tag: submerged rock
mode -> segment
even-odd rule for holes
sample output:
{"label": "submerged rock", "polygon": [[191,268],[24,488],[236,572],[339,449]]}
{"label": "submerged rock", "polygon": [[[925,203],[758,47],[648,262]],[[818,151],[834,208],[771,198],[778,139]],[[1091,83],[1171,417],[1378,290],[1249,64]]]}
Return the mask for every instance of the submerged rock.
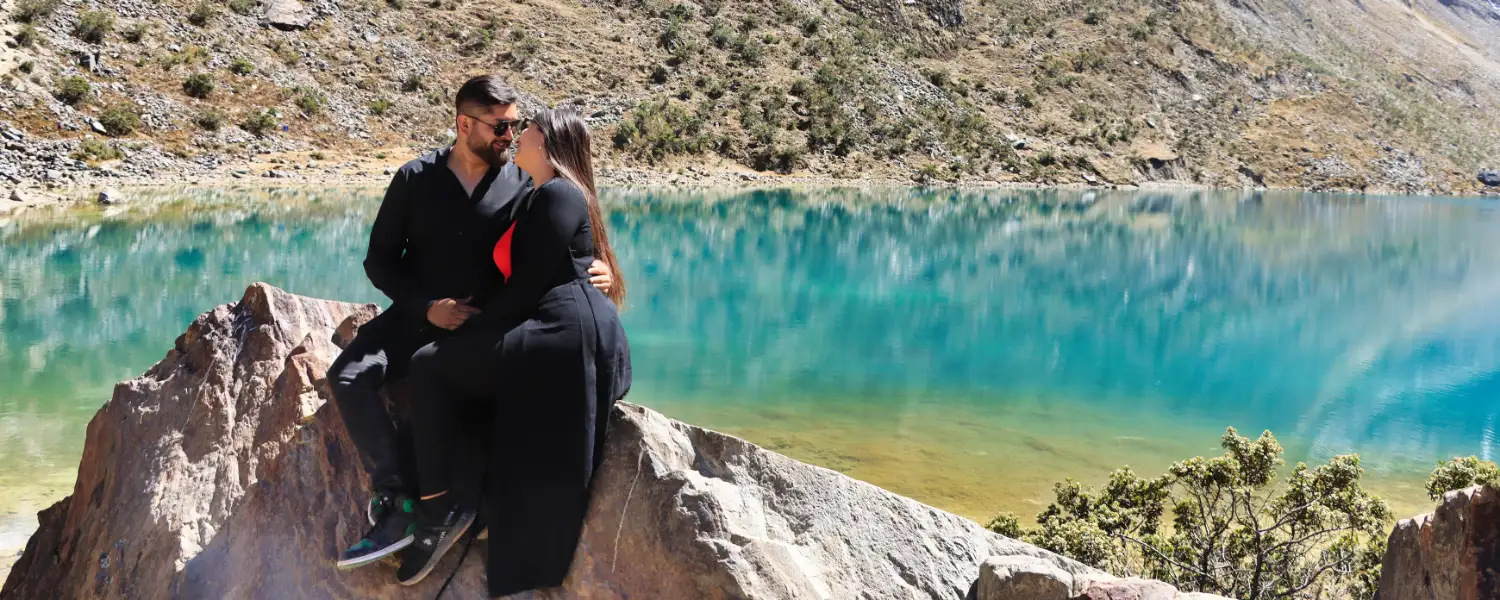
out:
{"label": "submerged rock", "polygon": [[[367,528],[363,509],[368,483],[330,397],[324,373],[342,345],[377,311],[374,306],[310,299],[256,283],[237,304],[220,306],[197,318],[164,359],[138,378],[116,385],[114,396],[90,421],[74,494],[40,513],[40,524],[0,594],[13,598],[432,598],[450,572],[456,577],[447,598],[484,598],[482,541],[458,570],[457,550],[423,584],[409,588],[394,584],[394,564],[381,564],[347,572],[335,570],[332,559]],[[978,524],[822,468],[807,465],[733,437],[680,423],[640,406],[621,404],[614,413],[606,453],[570,578],[552,598],[624,599],[811,598],[959,598],[977,578],[979,561],[992,556],[1028,557],[1043,568],[1074,577],[1100,574],[1089,567],[987,531]]]}
{"label": "submerged rock", "polygon": [[1500,490],[1488,487],[1477,487],[1446,493],[1434,513],[1401,521],[1391,533],[1383,561],[1377,600],[1489,600],[1500,598]]}
{"label": "submerged rock", "polygon": [[120,191],[114,188],[106,188],[97,194],[97,203],[104,205],[116,205],[125,203],[125,197]]}

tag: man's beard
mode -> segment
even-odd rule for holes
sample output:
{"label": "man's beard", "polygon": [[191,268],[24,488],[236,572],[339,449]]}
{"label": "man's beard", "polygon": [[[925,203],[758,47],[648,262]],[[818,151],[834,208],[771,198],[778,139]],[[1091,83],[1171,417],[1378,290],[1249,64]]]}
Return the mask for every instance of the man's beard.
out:
{"label": "man's beard", "polygon": [[473,153],[484,161],[493,168],[499,168],[504,166],[509,160],[508,143],[507,150],[503,151],[497,150],[494,144],[484,143],[477,143],[471,140],[468,147]]}

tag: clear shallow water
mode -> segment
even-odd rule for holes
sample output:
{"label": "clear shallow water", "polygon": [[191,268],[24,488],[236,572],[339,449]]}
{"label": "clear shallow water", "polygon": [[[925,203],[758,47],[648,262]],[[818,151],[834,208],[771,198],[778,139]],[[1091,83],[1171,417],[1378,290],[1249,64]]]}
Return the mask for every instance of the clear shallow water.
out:
{"label": "clear shallow water", "polygon": [[[688,421],[728,432],[977,519],[1005,509],[1030,515],[1050,498],[1050,483],[1068,476],[1097,482],[1121,464],[1156,473],[1178,458],[1213,452],[1225,426],[1276,432],[1293,460],[1318,460],[1341,452],[1360,451],[1374,486],[1404,512],[1422,510],[1421,481],[1436,460],[1457,454],[1494,458],[1500,398],[1500,216],[1484,201],[1346,198],[1304,194],[836,191],[690,195],[611,192],[613,232],[633,293],[625,319],[634,349],[636,384],[631,399]],[[157,362],[195,316],[261,280],[307,296],[384,302],[358,268],[378,189],[268,194],[248,191],[170,194],[124,214],[12,219],[0,230],[0,548],[18,548],[35,523],[33,513],[70,492],[86,424],[115,384]]]}

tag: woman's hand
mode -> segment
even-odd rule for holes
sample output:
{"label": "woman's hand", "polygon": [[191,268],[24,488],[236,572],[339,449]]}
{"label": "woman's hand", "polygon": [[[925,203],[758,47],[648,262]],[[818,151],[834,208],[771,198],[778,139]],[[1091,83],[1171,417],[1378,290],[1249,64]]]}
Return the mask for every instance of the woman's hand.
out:
{"label": "woman's hand", "polygon": [[605,263],[597,259],[595,259],[588,270],[590,276],[589,283],[603,292],[607,294],[610,290],[613,283],[613,274]]}

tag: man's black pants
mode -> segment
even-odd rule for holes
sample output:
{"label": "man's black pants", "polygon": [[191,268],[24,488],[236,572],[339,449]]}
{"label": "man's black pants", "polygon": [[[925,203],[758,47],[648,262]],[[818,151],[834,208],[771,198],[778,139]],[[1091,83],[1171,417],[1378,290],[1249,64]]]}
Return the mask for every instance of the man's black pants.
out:
{"label": "man's black pants", "polygon": [[417,350],[447,333],[427,323],[413,323],[410,317],[387,310],[358,330],[356,337],[334,362],[327,375],[347,431],[359,451],[363,465],[376,491],[413,494],[417,483],[413,441],[409,420],[393,418],[380,394],[384,383],[404,378],[411,357]]}

